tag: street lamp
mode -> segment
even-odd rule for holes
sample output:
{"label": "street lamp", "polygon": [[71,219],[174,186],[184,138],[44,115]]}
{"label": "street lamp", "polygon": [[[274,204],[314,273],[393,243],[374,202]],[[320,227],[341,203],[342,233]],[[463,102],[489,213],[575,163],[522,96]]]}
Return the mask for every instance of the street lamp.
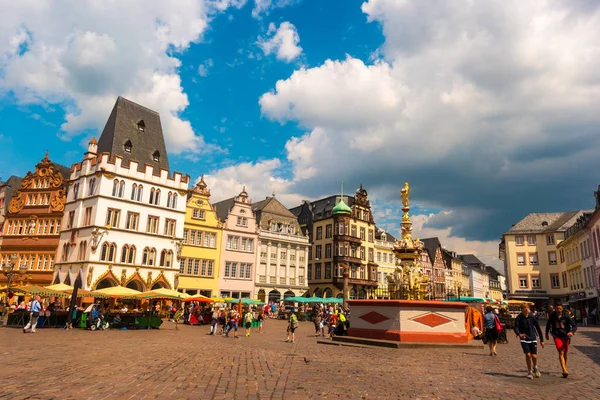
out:
{"label": "street lamp", "polygon": [[18,260],[17,254],[14,254],[9,257],[9,261],[1,266],[1,270],[3,274],[7,277],[7,281],[5,301],[4,314],[3,325],[6,326],[8,321],[9,308],[8,299],[8,295],[10,291],[10,286],[12,281],[14,277],[18,277],[25,274],[27,269],[27,265],[21,265],[17,270],[13,269]]}

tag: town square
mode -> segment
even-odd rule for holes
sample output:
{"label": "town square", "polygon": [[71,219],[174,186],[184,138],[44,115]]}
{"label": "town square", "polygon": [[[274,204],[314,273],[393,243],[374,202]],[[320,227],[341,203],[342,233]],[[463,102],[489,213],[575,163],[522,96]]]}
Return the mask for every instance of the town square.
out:
{"label": "town square", "polygon": [[0,0],[0,367],[4,378],[0,399],[269,399],[478,399],[600,399],[600,162],[595,152],[600,144],[600,3],[529,1],[305,0],[73,1]]}

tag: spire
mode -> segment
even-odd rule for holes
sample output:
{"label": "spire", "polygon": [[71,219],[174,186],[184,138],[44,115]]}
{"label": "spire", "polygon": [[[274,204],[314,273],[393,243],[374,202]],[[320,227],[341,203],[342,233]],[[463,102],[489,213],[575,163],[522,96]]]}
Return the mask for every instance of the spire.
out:
{"label": "spire", "polygon": [[200,181],[197,182],[196,186],[197,187],[193,190],[197,193],[204,195],[210,196],[210,190],[207,189],[207,185],[204,179],[204,174],[202,174],[201,177]]}
{"label": "spire", "polygon": [[350,207],[344,202],[343,195],[343,180],[341,183],[341,190],[340,201],[334,208],[333,206],[332,214],[335,215],[348,214],[348,215],[352,213],[352,211]]}
{"label": "spire", "polygon": [[92,137],[88,144],[88,148],[87,152],[84,153],[84,158],[86,159],[93,158],[97,156],[98,150],[98,145],[95,137]]}

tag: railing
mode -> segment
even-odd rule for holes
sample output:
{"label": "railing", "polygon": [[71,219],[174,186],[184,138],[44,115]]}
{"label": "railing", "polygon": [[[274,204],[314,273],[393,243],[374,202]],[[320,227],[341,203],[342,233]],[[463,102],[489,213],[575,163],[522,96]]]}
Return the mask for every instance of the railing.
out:
{"label": "railing", "polygon": [[386,241],[379,240],[375,240],[375,245],[380,247],[384,247],[392,249],[394,244]]}
{"label": "railing", "polygon": [[265,284],[267,280],[265,275],[261,275],[260,277],[259,275],[259,283],[261,283]]}

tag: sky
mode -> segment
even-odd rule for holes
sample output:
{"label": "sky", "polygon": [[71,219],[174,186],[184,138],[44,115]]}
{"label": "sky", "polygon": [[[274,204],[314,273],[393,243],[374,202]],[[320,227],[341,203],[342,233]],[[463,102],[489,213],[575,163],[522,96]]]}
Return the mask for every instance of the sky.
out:
{"label": "sky", "polygon": [[438,236],[446,248],[461,253],[472,253],[499,269],[498,243],[502,234],[527,214],[593,208],[593,192],[599,183],[600,99],[600,2],[592,0],[560,1],[258,0],[61,0],[0,0],[0,155],[0,178],[26,174],[49,149],[51,160],[67,166],[80,160],[90,138],[100,133],[118,95],[160,112],[172,169],[189,174],[195,181],[204,173],[215,202],[238,194],[245,185],[254,201],[274,193],[287,207],[340,192],[340,182],[350,194],[362,183],[369,192],[377,225],[398,236],[401,213],[399,191],[405,179],[410,182],[414,232],[420,237]]}

